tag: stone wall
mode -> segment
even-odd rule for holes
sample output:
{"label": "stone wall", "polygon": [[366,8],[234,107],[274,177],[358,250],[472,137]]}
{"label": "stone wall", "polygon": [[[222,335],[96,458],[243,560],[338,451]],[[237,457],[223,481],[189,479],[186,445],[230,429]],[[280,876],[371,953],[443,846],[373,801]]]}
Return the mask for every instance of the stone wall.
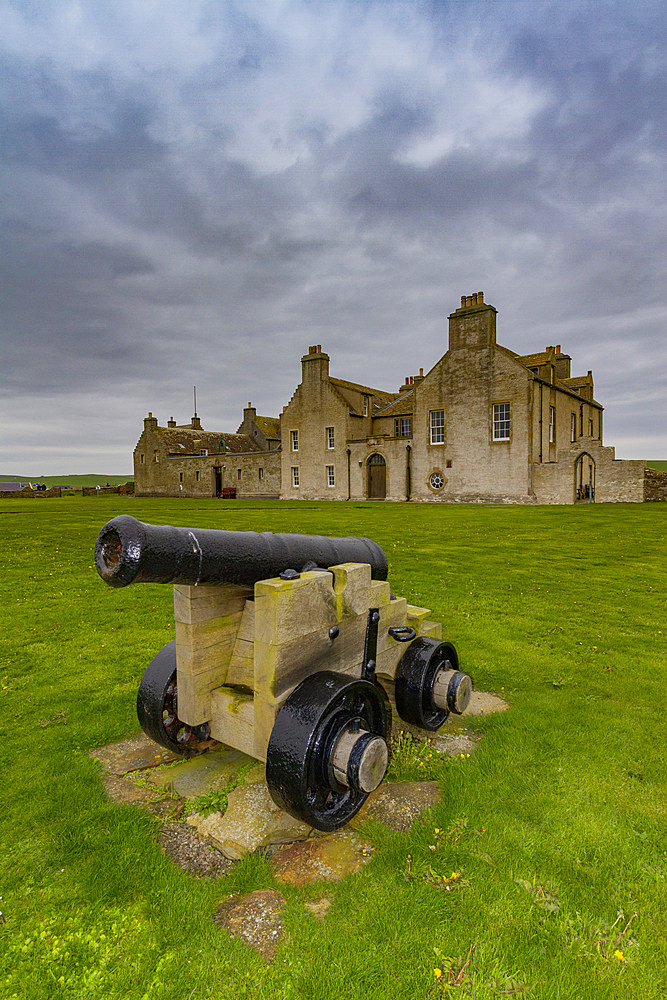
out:
{"label": "stone wall", "polygon": [[62,492],[60,487],[55,487],[44,490],[37,491],[28,486],[20,490],[0,491],[0,499],[4,498],[25,499],[45,499],[57,497],[61,497]]}
{"label": "stone wall", "polygon": [[644,484],[645,464],[644,460],[619,460],[615,458],[615,448],[602,446],[597,439],[585,437],[558,451],[557,461],[543,464],[535,463],[532,467],[532,486],[537,503],[571,504],[582,498],[577,497],[575,479],[576,462],[583,456],[586,462],[592,462],[594,466],[594,502],[642,502],[644,498]]}
{"label": "stone wall", "polygon": [[[369,473],[368,462],[372,455],[379,454],[385,459],[386,500],[401,501],[408,499],[408,484],[411,500],[415,495],[415,486],[411,439],[379,436],[359,441],[350,441],[350,487],[351,499],[366,499],[369,495],[368,477]],[[410,474],[408,478],[408,461],[410,465]]]}
{"label": "stone wall", "polygon": [[644,479],[643,498],[645,502],[667,501],[667,472],[646,468],[644,474]]}
{"label": "stone wall", "polygon": [[[450,326],[450,349],[416,388],[413,424],[413,499],[432,501],[474,502],[483,499],[494,503],[498,497],[507,498],[507,502],[530,502],[529,456],[531,444],[532,394],[532,376],[502,348],[495,345],[495,309],[486,307],[477,317],[465,317],[470,325],[461,330],[459,319]],[[511,427],[509,440],[493,441],[493,404],[510,403]],[[430,444],[429,411],[444,409],[445,439],[443,443]],[[438,490],[431,485],[431,476],[440,473],[445,484]]]}
{"label": "stone wall", "polygon": [[124,484],[120,484],[111,486],[100,486],[98,490],[96,485],[95,487],[82,487],[82,496],[117,495],[134,495],[134,481],[129,481]]}
{"label": "stone wall", "polygon": [[[142,496],[203,498],[216,496],[218,483],[221,490],[235,488],[237,497],[276,498],[280,495],[280,452],[275,450],[243,452],[226,451],[172,458],[165,453],[164,428],[158,426],[157,420],[150,415],[144,422],[144,429],[134,452],[135,495]],[[226,435],[209,435],[204,439],[208,445],[214,440],[217,448]]]}
{"label": "stone wall", "polygon": [[[279,420],[259,417],[249,402],[237,436],[203,431],[196,414],[189,425],[177,426],[173,419],[162,429],[150,412],[135,452],[136,495],[207,497],[233,487],[239,497],[280,497],[284,499],[325,500],[367,499],[370,495],[381,499],[386,480],[386,499],[398,501],[511,504],[572,504],[578,502],[637,502],[667,499],[667,476],[646,473],[644,461],[617,461],[613,448],[602,446],[603,411],[593,397],[593,375],[570,377],[570,357],[552,346],[534,355],[520,355],[496,343],[496,311],[479,292],[462,298],[461,307],[449,316],[449,348],[426,375],[409,377],[397,394],[329,376],[329,356],[316,344],[301,358],[302,378]],[[430,426],[433,410],[444,419],[444,440],[431,443]],[[503,417],[496,404],[509,411],[509,431],[495,437],[494,416]],[[281,451],[269,450],[280,442]],[[255,445],[267,450],[252,452]]]}
{"label": "stone wall", "polygon": [[[302,357],[302,380],[281,416],[282,482],[281,498],[286,499],[323,500],[346,500],[348,495],[347,468],[347,446],[352,420],[349,414],[350,404],[329,382],[329,356],[319,351]],[[333,428],[334,448],[328,447],[327,427]],[[334,486],[329,486],[328,467],[333,467]],[[298,469],[299,485],[294,485],[294,468]],[[292,431],[298,434],[295,451]]]}
{"label": "stone wall", "polygon": [[269,451],[236,454],[230,453],[181,458],[166,458],[157,463],[153,463],[149,470],[150,476],[136,482],[136,496],[152,496],[202,498],[216,496],[216,469],[220,469],[220,488],[224,489],[235,488],[237,498],[277,498],[280,493],[280,452]]}

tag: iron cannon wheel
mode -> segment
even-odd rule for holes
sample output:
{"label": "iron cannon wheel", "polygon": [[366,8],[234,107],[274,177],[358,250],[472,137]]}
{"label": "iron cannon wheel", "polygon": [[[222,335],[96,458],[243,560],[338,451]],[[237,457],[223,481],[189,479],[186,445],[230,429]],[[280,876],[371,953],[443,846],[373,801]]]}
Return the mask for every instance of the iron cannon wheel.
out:
{"label": "iron cannon wheel", "polygon": [[427,637],[418,637],[409,646],[399,663],[395,679],[395,700],[398,713],[405,722],[430,731],[436,730],[443,725],[449,714],[449,710],[438,708],[433,699],[433,689],[435,678],[442,668],[458,671],[458,656],[455,648],[451,643]]}
{"label": "iron cannon wheel", "polygon": [[364,739],[379,737],[386,741],[390,720],[385,697],[381,688],[370,681],[357,679],[331,671],[322,671],[309,676],[297,686],[280,709],[272,730],[267,751],[266,779],[272,798],[280,808],[318,830],[332,831],[344,826],[359,810],[369,795],[352,779],[349,788],[340,783],[334,775],[333,763],[334,749],[342,734],[357,729],[368,734]]}
{"label": "iron cannon wheel", "polygon": [[215,741],[208,738],[208,725],[194,727],[184,724],[177,716],[177,677],[176,646],[175,639],[163,647],[150,663],[143,675],[137,697],[137,715],[142,729],[148,737],[172,752],[187,757],[197,755],[215,745]]}

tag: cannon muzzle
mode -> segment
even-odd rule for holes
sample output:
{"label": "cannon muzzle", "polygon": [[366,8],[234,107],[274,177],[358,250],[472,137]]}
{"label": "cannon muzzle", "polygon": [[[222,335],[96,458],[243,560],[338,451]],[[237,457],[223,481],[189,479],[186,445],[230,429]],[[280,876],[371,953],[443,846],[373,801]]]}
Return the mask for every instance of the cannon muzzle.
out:
{"label": "cannon muzzle", "polygon": [[103,580],[115,588],[138,582],[198,585],[227,583],[252,586],[259,580],[276,577],[289,568],[300,572],[311,564],[325,569],[341,563],[356,562],[369,563],[373,579],[386,580],[388,569],[386,557],[381,547],[371,539],[360,537],[333,537],[265,532],[237,531],[161,526],[143,523],[128,515],[120,515],[106,524],[98,536],[95,552],[96,567]]}

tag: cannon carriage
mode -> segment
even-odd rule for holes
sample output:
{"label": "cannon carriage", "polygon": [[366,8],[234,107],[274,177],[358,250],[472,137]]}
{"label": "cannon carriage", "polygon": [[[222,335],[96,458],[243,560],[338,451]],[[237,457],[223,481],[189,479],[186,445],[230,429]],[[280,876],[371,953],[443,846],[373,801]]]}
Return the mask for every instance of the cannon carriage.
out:
{"label": "cannon carriage", "polygon": [[145,671],[137,697],[137,713],[144,733],[180,756],[193,756],[223,742],[265,763],[268,788],[277,805],[319,830],[336,830],[352,818],[385,776],[392,710],[408,723],[432,732],[442,726],[450,712],[461,713],[470,699],[471,679],[459,670],[455,646],[441,639],[441,625],[428,619],[428,609],[415,607],[390,592],[385,554],[371,539],[189,529],[144,524],[126,515],[109,521],[98,537],[95,556],[98,573],[111,587],[146,581],[173,584],[175,638],[156,655]]}

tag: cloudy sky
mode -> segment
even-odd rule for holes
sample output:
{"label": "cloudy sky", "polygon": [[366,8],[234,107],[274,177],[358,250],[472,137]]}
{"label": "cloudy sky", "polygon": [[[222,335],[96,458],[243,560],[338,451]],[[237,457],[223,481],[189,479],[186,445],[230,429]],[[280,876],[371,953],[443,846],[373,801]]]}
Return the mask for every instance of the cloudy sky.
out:
{"label": "cloudy sky", "polygon": [[573,375],[593,369],[597,398],[606,408],[606,440],[624,458],[667,458],[667,303],[665,293],[666,3],[642,0],[573,2],[258,0],[0,0],[3,200],[0,473],[34,476],[74,472],[131,473],[131,455],[147,411],[185,423],[191,415],[194,383],[204,428],[235,431],[249,399],[262,414],[277,415],[300,379],[300,355],[317,342],[331,355],[332,375],[393,390],[420,366],[429,369],[446,349],[447,317],[465,293],[481,290],[498,311],[498,342],[524,354],[558,342],[573,358]]}

